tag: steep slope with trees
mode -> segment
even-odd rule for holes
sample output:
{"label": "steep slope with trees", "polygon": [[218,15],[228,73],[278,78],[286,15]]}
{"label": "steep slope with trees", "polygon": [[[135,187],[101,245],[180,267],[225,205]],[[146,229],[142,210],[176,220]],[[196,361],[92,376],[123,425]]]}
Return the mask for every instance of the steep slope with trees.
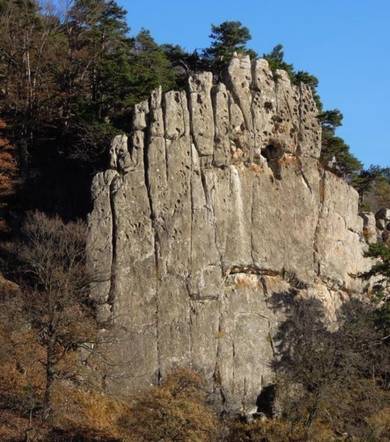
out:
{"label": "steep slope with trees", "polygon": [[[39,209],[53,214],[57,213],[68,219],[86,215],[90,209],[89,187],[93,174],[105,164],[107,147],[113,136],[122,131],[128,131],[131,117],[131,106],[145,98],[160,84],[167,91],[175,86],[184,87],[190,73],[209,69],[215,73],[215,80],[223,78],[225,69],[234,52],[257,57],[256,52],[247,46],[251,38],[249,29],[237,21],[227,21],[211,27],[211,45],[200,52],[189,53],[173,44],[158,45],[147,30],[142,30],[137,36],[131,37],[126,21],[126,11],[112,0],[79,0],[72,2],[67,10],[59,12],[52,7],[44,8],[33,0],[3,0],[0,6],[0,73],[2,84],[2,100],[0,112],[7,125],[6,136],[18,151],[17,158],[21,176],[19,181],[24,184],[19,193],[19,202],[15,207],[22,209]],[[350,180],[360,171],[361,165],[352,155],[344,141],[335,135],[336,128],[341,124],[342,116],[338,110],[322,112],[323,139],[322,162]],[[295,84],[303,82],[311,87],[318,106],[322,107],[317,91],[318,81],[313,75],[297,70],[284,60],[283,46],[278,45],[265,57],[273,70],[284,69]]]}

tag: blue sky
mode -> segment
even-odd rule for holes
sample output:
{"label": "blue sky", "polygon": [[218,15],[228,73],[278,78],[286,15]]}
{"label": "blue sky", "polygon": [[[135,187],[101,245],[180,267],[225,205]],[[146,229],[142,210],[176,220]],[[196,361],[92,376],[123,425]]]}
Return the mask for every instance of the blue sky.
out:
{"label": "blue sky", "polygon": [[325,1],[307,0],[196,0],[188,2],[181,0],[117,0],[128,10],[128,22],[133,34],[143,27],[150,30],[154,38],[160,43],[176,43],[189,50],[209,46],[210,23],[218,24],[225,20],[239,20],[250,29],[253,38],[249,45],[259,53],[269,52],[276,44],[281,43],[285,46],[285,58],[299,69],[305,70],[317,76],[320,81],[319,91],[326,108],[338,108],[344,113],[344,126],[337,131],[351,147],[352,152],[366,165],[375,164],[390,166],[390,0],[329,0]]}

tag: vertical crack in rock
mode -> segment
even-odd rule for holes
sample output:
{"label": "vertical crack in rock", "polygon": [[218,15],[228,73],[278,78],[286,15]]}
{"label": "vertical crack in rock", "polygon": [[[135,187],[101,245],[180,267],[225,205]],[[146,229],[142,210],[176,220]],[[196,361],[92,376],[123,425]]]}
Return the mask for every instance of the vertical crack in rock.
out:
{"label": "vertical crack in rock", "polygon": [[[156,212],[153,200],[153,193],[151,184],[152,176],[151,178],[150,162],[149,158],[153,135],[152,130],[153,126],[156,122],[152,120],[154,118],[153,111],[155,111],[161,103],[156,103],[160,100],[156,96],[160,96],[161,102],[161,89],[160,89],[153,92],[149,104],[149,113],[145,114],[146,124],[146,128],[144,132],[143,166],[144,180],[149,207],[151,224],[153,231],[154,266],[155,268],[155,285],[154,289],[155,297],[155,312],[154,314],[156,342],[157,362],[157,370],[156,377],[157,385],[161,383],[160,343],[159,330],[159,249],[160,243],[158,229],[156,223],[157,223]],[[156,129],[164,131],[164,127]],[[167,169],[164,173],[167,174]]]}
{"label": "vertical crack in rock", "polygon": [[200,171],[200,175],[202,187],[205,199],[206,204],[206,208],[209,213],[213,212],[212,211],[212,208],[211,201],[209,193],[207,186],[204,168],[203,169],[201,165]]}
{"label": "vertical crack in rock", "polygon": [[311,193],[313,193],[311,186],[305,175],[305,174],[302,168],[300,170],[302,178],[306,186],[310,192]]}
{"label": "vertical crack in rock", "polygon": [[222,313],[221,298],[218,301],[218,326],[217,343],[217,347],[215,363],[213,375],[213,391],[218,390],[220,397],[222,409],[224,409],[225,403],[226,403],[226,399],[222,382],[220,369],[221,359],[221,341],[223,333],[222,326]]}
{"label": "vertical crack in rock", "polygon": [[252,106],[253,98],[251,89],[253,81],[252,78],[252,64],[248,55],[241,57],[234,55],[227,69],[227,79],[231,94],[234,101],[240,110],[244,119],[245,128],[249,137],[246,141],[249,145],[249,163],[253,163],[254,153],[254,127]]}
{"label": "vertical crack in rock", "polygon": [[313,190],[310,183],[305,174],[304,170],[304,166],[300,157],[296,156],[298,157],[296,157],[298,161],[299,169],[301,175],[304,183],[306,187],[307,187],[311,194],[313,194]]}
{"label": "vertical crack in rock", "polygon": [[250,227],[250,244],[251,258],[253,268],[255,266],[254,251],[254,215],[255,217],[254,210],[254,197],[256,185],[256,176],[253,180],[252,184],[251,195],[251,201],[250,208],[251,212],[250,219],[251,226]]}
{"label": "vertical crack in rock", "polygon": [[[144,179],[149,205],[150,210],[152,227],[154,232],[154,249],[155,259],[156,273],[158,276],[158,267],[159,263],[158,254],[158,246],[159,242],[158,235],[156,227],[156,218],[155,211],[153,205],[150,177],[149,159],[148,157],[151,139],[150,133],[147,129],[145,132],[145,142],[143,154],[144,156],[143,160],[144,162]],[[148,114],[148,127],[150,127],[150,114]]]}
{"label": "vertical crack in rock", "polygon": [[322,220],[323,214],[324,205],[325,197],[325,173],[323,170],[319,170],[320,175],[319,188],[319,199],[318,216],[316,226],[314,233],[313,244],[313,260],[317,276],[321,276],[321,263],[319,257],[318,239],[319,235],[320,225]]}
{"label": "vertical crack in rock", "polygon": [[231,124],[229,108],[229,96],[225,84],[220,83],[212,88],[212,101],[214,124],[215,129],[214,138],[214,147],[213,166],[222,168],[226,167],[229,163],[231,155],[230,148]]}
{"label": "vertical crack in rock", "polygon": [[221,277],[222,278],[223,278],[224,270],[224,265],[223,254],[220,248],[219,242],[218,239],[217,224],[217,220],[215,210],[215,205],[213,202],[213,198],[211,197],[212,202],[211,206],[213,225],[214,237],[214,241],[215,245],[219,258]]}
{"label": "vertical crack in rock", "polygon": [[236,380],[235,371],[236,357],[235,340],[235,336],[233,331],[232,342],[232,392],[233,396],[235,394]]}
{"label": "vertical crack in rock", "polygon": [[169,173],[168,156],[167,141],[165,136],[166,132],[165,127],[165,116],[167,112],[166,108],[166,104],[165,100],[161,99],[161,101],[160,105],[162,110],[162,114],[163,136],[165,147],[164,151],[165,155],[164,154],[165,164],[165,169],[166,181],[168,184],[169,180]]}
{"label": "vertical crack in rock", "polygon": [[[194,198],[193,181],[191,178],[190,183],[190,205],[191,203],[190,212],[190,217],[191,215],[190,222],[190,268],[194,267],[193,266],[193,233],[194,211]],[[190,133],[191,153],[191,176],[193,176],[194,172],[194,156],[196,148],[194,144],[193,143],[192,136]]]}
{"label": "vertical crack in rock", "polygon": [[108,297],[108,302],[112,314],[114,313],[115,291],[116,287],[117,267],[117,251],[118,231],[116,211],[115,204],[115,194],[119,189],[120,177],[116,175],[112,180],[109,187],[109,200],[112,222],[112,231],[111,235],[112,243],[111,275],[110,280],[110,287]]}
{"label": "vertical crack in rock", "polygon": [[160,328],[161,305],[161,286],[162,278],[166,270],[162,262],[163,258],[166,229],[165,206],[163,198],[168,198],[169,174],[169,158],[168,154],[166,121],[165,117],[168,113],[165,96],[163,100],[162,88],[160,87],[152,93],[150,101],[150,112],[145,147],[145,180],[150,208],[152,226],[154,234],[155,276],[155,319],[157,355],[157,383],[160,384],[162,380],[163,364],[162,358]]}
{"label": "vertical crack in rock", "polygon": [[213,79],[211,72],[204,72],[194,74],[188,78],[188,107],[191,125],[190,131],[193,137],[193,141],[200,156],[208,156],[213,154],[215,128],[214,124],[213,107],[211,96],[211,92]]}
{"label": "vertical crack in rock", "polygon": [[[250,162],[253,163],[254,159],[254,155],[257,148],[259,148],[259,144],[261,145],[261,140],[258,140],[257,131],[255,126],[256,116],[255,110],[256,98],[256,92],[260,92],[256,84],[256,63],[251,63],[251,82],[250,86],[251,96],[252,97],[251,102],[250,111],[251,109],[252,131],[252,144],[251,149]],[[260,148],[259,158],[261,156],[261,146]]]}
{"label": "vertical crack in rock", "polygon": [[[191,360],[191,365],[193,360],[193,338],[194,328],[193,319],[193,315],[196,314],[196,310],[193,305],[191,299],[191,291],[188,282],[192,276],[190,273],[187,277],[186,285],[185,285],[189,301],[189,352]],[[193,196],[192,194],[193,190],[192,179],[190,179],[190,190],[190,224],[191,222],[190,231],[190,252],[189,261],[190,269],[192,269],[193,263],[193,222],[194,216],[193,212],[194,208],[193,201]],[[191,174],[193,169],[193,159],[192,148],[191,151]],[[192,146],[192,139],[191,134],[189,137]]]}
{"label": "vertical crack in rock", "polygon": [[[183,93],[181,101],[181,105],[184,125],[184,138],[187,134],[189,147],[190,164],[189,166],[190,170],[189,187],[190,219],[191,224],[190,229],[189,264],[191,270],[192,267],[192,251],[193,243],[192,245],[193,237],[192,239],[193,231],[193,208],[192,185],[193,159],[192,150],[193,135],[191,131],[193,127],[190,101],[187,93]],[[195,311],[190,300],[188,304],[189,311],[188,312],[190,322],[189,331],[189,346],[190,364],[192,364],[193,358],[193,315]],[[210,103],[206,103],[206,106],[210,106],[211,100],[210,94],[212,81],[212,77],[209,85],[211,86],[206,86],[206,96],[208,87],[208,94]],[[185,286],[187,291],[188,299],[189,300],[191,299],[191,292],[187,283]],[[192,275],[186,275],[186,280]]]}

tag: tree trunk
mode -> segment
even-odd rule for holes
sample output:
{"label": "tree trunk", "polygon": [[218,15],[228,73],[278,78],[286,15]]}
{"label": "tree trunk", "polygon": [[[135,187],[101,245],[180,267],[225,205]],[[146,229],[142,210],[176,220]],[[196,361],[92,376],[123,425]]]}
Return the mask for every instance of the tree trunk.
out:
{"label": "tree trunk", "polygon": [[51,393],[52,385],[54,381],[55,377],[55,368],[56,362],[55,345],[56,339],[54,334],[49,337],[47,348],[46,369],[46,383],[44,396],[43,403],[43,413],[44,419],[48,419],[50,415],[51,411]]}

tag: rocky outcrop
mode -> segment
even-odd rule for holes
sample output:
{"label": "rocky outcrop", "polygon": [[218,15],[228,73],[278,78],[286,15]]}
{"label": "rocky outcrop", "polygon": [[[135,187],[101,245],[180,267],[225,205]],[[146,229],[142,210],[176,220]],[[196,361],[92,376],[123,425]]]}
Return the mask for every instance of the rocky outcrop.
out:
{"label": "rocky outcrop", "polygon": [[310,88],[303,84],[293,85],[284,71],[272,73],[265,60],[250,61],[248,57],[234,57],[229,67],[225,84],[213,85],[211,73],[196,74],[190,78],[187,92],[155,90],[149,99],[135,107],[132,133],[115,138],[112,145],[110,168],[95,177],[92,188],[94,207],[89,219],[88,257],[90,269],[97,278],[90,293],[97,305],[102,334],[116,330],[116,338],[103,347],[111,362],[105,381],[108,389],[130,393],[158,381],[176,366],[188,366],[200,371],[208,382],[210,393],[223,409],[246,413],[253,408],[262,389],[274,381],[270,363],[275,355],[275,334],[284,310],[271,305],[272,296],[294,290],[297,296],[318,298],[322,303],[330,320],[334,320],[337,309],[345,299],[362,288],[358,275],[370,265],[364,257],[363,220],[358,214],[358,193],[342,179],[319,166],[321,135],[315,103]]}

